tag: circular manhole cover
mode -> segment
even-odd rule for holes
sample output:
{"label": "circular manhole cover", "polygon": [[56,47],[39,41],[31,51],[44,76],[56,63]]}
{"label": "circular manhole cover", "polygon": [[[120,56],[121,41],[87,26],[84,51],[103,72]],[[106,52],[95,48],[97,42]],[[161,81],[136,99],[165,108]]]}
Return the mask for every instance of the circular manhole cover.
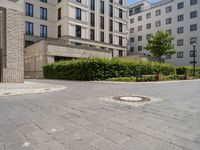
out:
{"label": "circular manhole cover", "polygon": [[113,97],[114,100],[128,102],[134,102],[132,103],[137,102],[145,102],[150,101],[150,99],[146,97],[142,96],[121,96],[117,97]]}
{"label": "circular manhole cover", "polygon": [[13,93],[11,93],[3,93],[3,95],[9,95]]}

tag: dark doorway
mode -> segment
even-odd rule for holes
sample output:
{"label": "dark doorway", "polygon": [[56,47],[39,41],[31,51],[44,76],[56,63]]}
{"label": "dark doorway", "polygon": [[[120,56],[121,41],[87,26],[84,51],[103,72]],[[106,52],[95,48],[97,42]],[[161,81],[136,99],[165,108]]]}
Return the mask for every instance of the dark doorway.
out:
{"label": "dark doorway", "polygon": [[55,62],[61,61],[65,61],[74,59],[76,58],[71,57],[67,57],[59,56],[55,56],[54,59]]}

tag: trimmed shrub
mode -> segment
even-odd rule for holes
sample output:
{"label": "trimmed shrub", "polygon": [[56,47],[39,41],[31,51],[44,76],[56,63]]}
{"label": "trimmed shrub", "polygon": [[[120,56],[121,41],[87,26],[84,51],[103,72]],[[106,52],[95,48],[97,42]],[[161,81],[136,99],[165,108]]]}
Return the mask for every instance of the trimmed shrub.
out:
{"label": "trimmed shrub", "polygon": [[[176,68],[176,73],[179,75],[185,75],[187,74],[182,74],[186,71],[189,76],[192,76],[193,74],[193,67],[191,66],[181,66]],[[196,67],[196,73],[197,75],[200,74],[200,67]]]}
{"label": "trimmed shrub", "polygon": [[[128,77],[135,77],[141,75],[155,75],[158,70],[159,63],[155,62],[137,61],[131,61],[115,59],[92,58],[80,58],[82,59],[78,59],[69,61],[63,61],[50,64],[47,65],[43,67],[44,75],[45,78],[52,79],[56,79],[77,80],[105,80],[109,78]],[[165,64],[161,64],[161,73],[165,75],[174,74],[175,72],[175,68],[173,65]]]}
{"label": "trimmed shrub", "polygon": [[176,70],[176,74],[179,75],[187,75],[189,71],[189,68],[184,66],[180,66],[182,67],[177,67]]}

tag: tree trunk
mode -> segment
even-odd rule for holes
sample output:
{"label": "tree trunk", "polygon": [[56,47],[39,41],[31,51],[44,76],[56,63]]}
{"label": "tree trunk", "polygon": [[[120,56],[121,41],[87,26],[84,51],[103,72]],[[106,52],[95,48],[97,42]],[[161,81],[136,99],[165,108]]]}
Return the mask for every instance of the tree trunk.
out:
{"label": "tree trunk", "polygon": [[157,74],[157,81],[160,81],[160,76],[161,64],[161,55],[159,58],[159,66]]}

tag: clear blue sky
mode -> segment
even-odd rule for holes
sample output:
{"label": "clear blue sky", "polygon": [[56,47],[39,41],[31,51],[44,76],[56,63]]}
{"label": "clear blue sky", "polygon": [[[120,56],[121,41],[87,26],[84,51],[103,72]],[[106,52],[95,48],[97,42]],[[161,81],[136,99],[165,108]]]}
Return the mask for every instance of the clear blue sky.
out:
{"label": "clear blue sky", "polygon": [[[128,0],[128,3],[131,4],[137,2],[142,0]],[[148,2],[153,3],[160,1],[161,0],[147,0]]]}

